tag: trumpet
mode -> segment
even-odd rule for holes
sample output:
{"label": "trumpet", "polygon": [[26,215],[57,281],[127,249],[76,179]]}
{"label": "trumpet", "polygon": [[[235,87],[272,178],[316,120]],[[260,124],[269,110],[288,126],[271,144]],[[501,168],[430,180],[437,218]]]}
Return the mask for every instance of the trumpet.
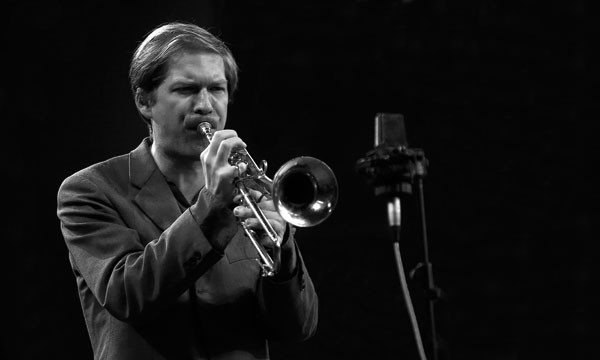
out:
{"label": "trumpet", "polygon": [[[250,189],[257,190],[265,196],[273,200],[276,210],[285,221],[298,227],[308,227],[317,225],[327,219],[334,209],[337,202],[338,192],[337,180],[332,170],[322,161],[312,157],[302,156],[291,159],[278,169],[273,179],[266,176],[267,162],[263,159],[259,165],[255,162],[246,149],[240,149],[232,152],[228,160],[230,165],[238,167],[243,162],[246,166],[246,172],[234,179],[234,184],[242,196],[245,205],[249,207],[259,222],[263,232],[273,244],[271,256],[264,247],[260,245],[256,231],[247,227],[244,221],[240,223],[246,235],[259,254],[259,261],[261,268],[261,276],[266,277],[274,276],[279,270],[281,263],[281,244],[282,240],[277,234],[256,202],[250,194]],[[213,131],[210,123],[203,122],[198,125],[197,130],[212,142]]]}

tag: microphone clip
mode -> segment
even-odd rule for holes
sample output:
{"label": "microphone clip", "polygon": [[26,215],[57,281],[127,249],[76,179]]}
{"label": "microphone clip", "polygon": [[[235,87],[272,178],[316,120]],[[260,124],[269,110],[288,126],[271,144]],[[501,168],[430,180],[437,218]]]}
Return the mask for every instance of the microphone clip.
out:
{"label": "microphone clip", "polygon": [[414,149],[403,146],[399,146],[379,145],[365,154],[365,157],[359,159],[356,164],[356,170],[366,181],[370,185],[374,187],[376,196],[384,196],[388,197],[399,196],[404,194],[411,195],[413,191],[413,183],[416,178],[424,178],[426,175],[428,162],[422,149]]}

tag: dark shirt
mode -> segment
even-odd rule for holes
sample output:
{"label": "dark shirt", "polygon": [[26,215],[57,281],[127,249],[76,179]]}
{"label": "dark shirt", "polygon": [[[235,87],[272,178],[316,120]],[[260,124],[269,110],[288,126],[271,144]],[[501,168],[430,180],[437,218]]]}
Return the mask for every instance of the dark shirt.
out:
{"label": "dark shirt", "polygon": [[[179,189],[176,184],[169,179],[165,176],[165,179],[178,203],[178,205],[182,213],[190,207],[191,205],[187,200],[183,194]],[[195,194],[192,200],[192,203],[196,203],[197,200],[200,192],[204,186],[202,186],[200,190]]]}

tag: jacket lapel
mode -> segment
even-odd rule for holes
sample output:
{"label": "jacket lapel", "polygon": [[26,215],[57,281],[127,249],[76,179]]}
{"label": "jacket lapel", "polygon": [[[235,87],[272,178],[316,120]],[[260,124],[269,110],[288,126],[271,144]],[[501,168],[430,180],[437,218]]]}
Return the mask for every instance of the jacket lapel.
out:
{"label": "jacket lapel", "polygon": [[163,231],[167,229],[181,214],[176,200],[163,175],[158,168],[150,152],[150,144],[147,137],[138,147],[129,154],[129,175],[130,181],[134,188],[139,189],[133,200],[148,217]]}

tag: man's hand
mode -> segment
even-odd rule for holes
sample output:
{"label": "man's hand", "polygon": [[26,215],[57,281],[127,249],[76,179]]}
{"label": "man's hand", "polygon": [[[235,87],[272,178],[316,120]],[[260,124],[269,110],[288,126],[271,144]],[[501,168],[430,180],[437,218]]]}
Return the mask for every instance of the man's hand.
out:
{"label": "man's hand", "polygon": [[229,206],[232,203],[236,190],[233,180],[245,172],[245,165],[241,164],[238,168],[229,164],[229,158],[232,151],[246,148],[246,144],[239,138],[234,130],[221,130],[215,132],[211,141],[207,148],[202,152],[200,156],[203,168],[206,189],[216,200],[225,206]]}
{"label": "man's hand", "polygon": [[[283,218],[279,214],[276,210],[272,200],[262,196],[260,192],[255,190],[250,189],[249,191],[252,198],[256,201],[258,206],[261,210],[275,231],[279,239],[283,240],[287,224]],[[267,247],[272,247],[273,245],[270,240],[264,236],[264,229],[250,208],[244,204],[234,207],[234,215],[244,222],[248,228],[255,230],[260,237],[263,245]],[[236,195],[233,202],[240,203],[243,201],[242,195]]]}
{"label": "man's hand", "polygon": [[[275,278],[279,281],[287,279],[294,274],[297,264],[295,248],[293,241],[284,241],[285,232],[288,224],[280,215],[277,211],[272,200],[262,196],[260,192],[254,190],[250,190],[251,195],[275,231],[278,237],[283,243],[281,246],[281,262],[279,271]],[[272,241],[266,236],[262,226],[249,207],[245,205],[238,205],[234,210],[234,214],[250,228],[256,231],[260,242],[263,247],[272,249],[274,245]],[[242,198],[241,194],[234,197],[234,202],[240,203]]]}

